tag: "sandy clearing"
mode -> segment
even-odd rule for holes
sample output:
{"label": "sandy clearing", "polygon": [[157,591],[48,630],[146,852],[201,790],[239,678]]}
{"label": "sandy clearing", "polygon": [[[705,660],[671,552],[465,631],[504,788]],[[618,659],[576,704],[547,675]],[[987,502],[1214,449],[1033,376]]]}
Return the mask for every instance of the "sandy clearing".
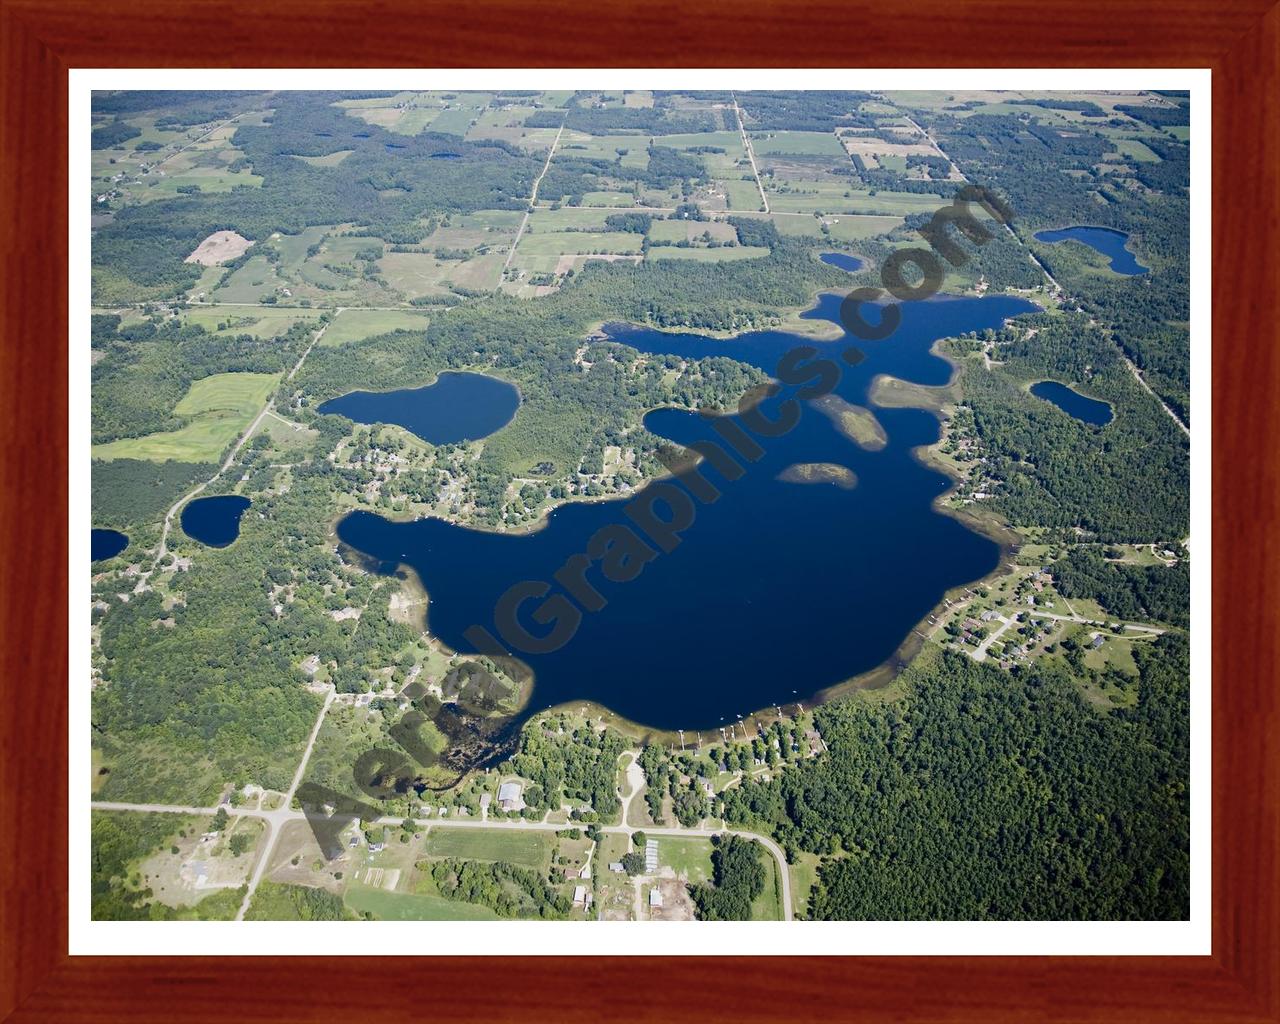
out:
{"label": "sandy clearing", "polygon": [[207,266],[219,264],[238,257],[255,243],[233,231],[227,230],[213,233],[202,241],[192,253],[185,259],[185,263],[196,263]]}

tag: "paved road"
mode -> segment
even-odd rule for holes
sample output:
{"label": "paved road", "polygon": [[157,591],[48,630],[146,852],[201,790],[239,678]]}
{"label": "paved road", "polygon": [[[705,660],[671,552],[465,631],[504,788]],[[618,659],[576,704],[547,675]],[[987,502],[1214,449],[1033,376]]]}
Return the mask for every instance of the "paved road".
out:
{"label": "paved road", "polygon": [[[290,821],[305,821],[309,815],[289,807],[325,714],[332,699],[332,691],[319,717],[287,799],[279,809],[272,811],[238,808],[227,808],[229,814],[256,818],[268,823],[268,835],[255,867],[248,891],[236,919],[242,919],[251,897],[266,869],[283,825]],[[682,837],[710,837],[727,833],[759,841],[776,861],[781,888],[784,920],[794,920],[791,884],[784,851],[770,837],[734,828],[713,829],[649,826],[639,828],[622,825],[601,827],[600,832],[630,835],[641,830],[647,835]],[[572,824],[515,820],[483,820],[479,818],[416,818],[411,820],[428,828],[472,828],[523,831],[558,831],[576,826]],[[214,815],[218,808],[173,805],[94,802],[91,806],[97,810]],[[398,826],[404,819],[400,817],[385,816],[376,819],[376,824]],[[624,815],[626,807],[637,791],[633,789],[632,797],[624,799]]]}
{"label": "paved road", "polygon": [[985,638],[973,653],[973,659],[980,662],[986,660],[988,648],[1003,635],[1013,623],[1014,621],[1000,616],[1001,624],[996,631]]}
{"label": "paved road", "polygon": [[267,834],[264,841],[262,854],[257,861],[243,900],[235,919],[243,920],[255,891],[271,859],[283,825],[302,813],[291,810],[292,800],[300,783],[325,716],[336,695],[336,689],[330,686],[289,789],[279,809],[261,813],[267,822]]}

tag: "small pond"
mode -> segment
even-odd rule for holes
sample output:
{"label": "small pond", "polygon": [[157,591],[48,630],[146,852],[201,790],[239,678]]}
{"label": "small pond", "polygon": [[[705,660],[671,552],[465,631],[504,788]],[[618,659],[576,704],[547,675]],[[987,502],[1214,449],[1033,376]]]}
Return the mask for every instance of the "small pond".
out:
{"label": "small pond", "polygon": [[236,495],[224,495],[198,498],[186,504],[181,514],[181,525],[184,532],[195,540],[212,547],[227,547],[239,536],[241,516],[251,503],[249,499]]}
{"label": "small pond", "polygon": [[1113,418],[1112,408],[1108,403],[1085,396],[1065,385],[1055,381],[1043,381],[1033,385],[1030,390],[1033,395],[1051,403],[1073,417],[1087,423],[1098,426],[1107,425]]}
{"label": "small pond", "polygon": [[821,255],[820,260],[825,263],[850,272],[855,272],[863,267],[863,260],[845,253],[828,252]]}
{"label": "small pond", "polygon": [[93,528],[91,539],[91,560],[95,562],[104,560],[114,557],[122,552],[128,546],[128,537],[123,533],[111,529]]}

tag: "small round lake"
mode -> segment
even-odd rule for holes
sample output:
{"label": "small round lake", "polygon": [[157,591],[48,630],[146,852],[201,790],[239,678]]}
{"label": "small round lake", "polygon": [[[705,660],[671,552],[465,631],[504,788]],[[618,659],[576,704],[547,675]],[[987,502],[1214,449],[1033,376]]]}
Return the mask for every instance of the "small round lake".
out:
{"label": "small round lake", "polygon": [[520,402],[519,390],[507,382],[482,374],[466,372],[443,372],[432,385],[419,388],[384,392],[356,391],[321,404],[317,411],[323,414],[340,414],[362,424],[386,423],[400,425],[431,444],[446,444],[479,439],[490,435],[512,421]]}
{"label": "small round lake", "polygon": [[91,536],[91,560],[95,562],[111,558],[121,553],[128,545],[128,536],[118,531],[109,529],[93,528]]}
{"label": "small round lake", "polygon": [[859,270],[864,265],[862,260],[849,254],[832,252],[821,254],[820,260],[829,265],[851,272]]}
{"label": "small round lake", "polygon": [[239,536],[241,516],[251,503],[249,499],[236,495],[223,495],[196,499],[187,504],[181,513],[181,525],[184,532],[195,540],[212,547],[227,547]]}
{"label": "small round lake", "polygon": [[1125,246],[1129,237],[1126,233],[1106,228],[1087,226],[1074,226],[1062,229],[1039,231],[1034,236],[1038,241],[1054,244],[1065,241],[1076,241],[1084,244],[1110,259],[1110,270],[1129,277],[1148,273],[1149,268],[1142,266]]}
{"label": "small round lake", "polygon": [[1042,381],[1031,386],[1030,390],[1033,395],[1052,404],[1073,417],[1087,423],[1097,426],[1107,425],[1113,418],[1112,408],[1108,403],[1085,396],[1065,385],[1055,381]]}

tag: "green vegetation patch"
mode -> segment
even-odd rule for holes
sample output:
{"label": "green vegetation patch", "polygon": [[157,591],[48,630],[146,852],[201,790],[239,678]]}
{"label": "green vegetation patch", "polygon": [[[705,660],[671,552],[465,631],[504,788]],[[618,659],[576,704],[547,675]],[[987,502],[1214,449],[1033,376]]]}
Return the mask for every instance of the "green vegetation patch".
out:
{"label": "green vegetation patch", "polygon": [[667,246],[651,246],[647,252],[646,257],[647,261],[682,260],[713,263],[753,259],[767,256],[771,253],[769,248],[756,246],[727,246],[712,248],[702,248]]}
{"label": "green vegetation patch", "polygon": [[355,915],[345,906],[341,897],[323,889],[277,883],[263,880],[258,886],[245,916],[245,920],[264,921],[333,921],[354,919]]}
{"label": "green vegetation patch", "polygon": [[190,420],[183,428],[93,446],[92,453],[95,459],[131,458],[156,461],[215,462],[262,408],[278,382],[279,374],[251,373],[225,373],[207,377],[195,382],[174,409],[174,415]]}
{"label": "green vegetation patch", "polygon": [[456,901],[433,895],[390,891],[352,884],[345,894],[345,904],[358,914],[370,916],[377,920],[404,921],[495,920],[499,916],[488,907]]}
{"label": "green vegetation patch", "polygon": [[848,159],[844,149],[834,134],[822,132],[788,131],[779,131],[767,133],[751,133],[752,148],[757,157],[776,155],[827,156],[839,159]]}
{"label": "green vegetation patch", "polygon": [[468,827],[441,827],[431,829],[425,841],[424,850],[428,856],[509,863],[537,869],[544,868],[549,863],[554,842],[554,834],[528,830],[483,829]]}
{"label": "green vegetation patch", "polygon": [[320,346],[333,347],[398,330],[425,330],[431,321],[427,314],[406,310],[372,310],[348,309],[339,314],[328,326],[319,342]]}

